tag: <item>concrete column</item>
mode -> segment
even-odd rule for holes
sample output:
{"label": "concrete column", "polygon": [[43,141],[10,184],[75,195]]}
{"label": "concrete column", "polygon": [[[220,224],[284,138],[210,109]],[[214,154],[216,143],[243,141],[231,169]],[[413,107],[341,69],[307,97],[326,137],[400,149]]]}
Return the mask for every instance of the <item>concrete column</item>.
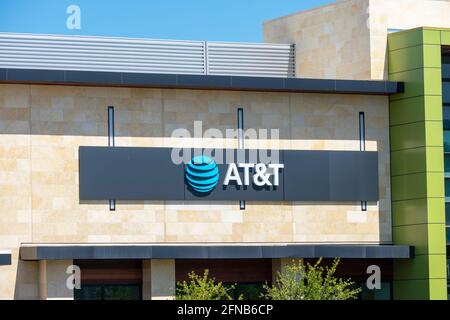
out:
{"label": "concrete column", "polygon": [[175,298],[175,288],[176,284],[175,275],[175,260],[164,259],[158,260],[155,259],[151,260],[143,260],[143,300],[171,300]]}
{"label": "concrete column", "polygon": [[288,265],[292,264],[294,262],[298,263],[302,261],[303,261],[303,259],[295,258],[283,258],[281,259],[272,259],[272,284],[275,284],[278,276],[278,273],[282,273],[285,271],[285,267]]}
{"label": "concrete column", "polygon": [[40,260],[39,263],[39,295],[41,300],[74,300],[74,294],[73,290],[68,288],[66,282],[70,275],[66,273],[67,267],[73,264],[73,260]]}
{"label": "concrete column", "polygon": [[143,273],[142,280],[143,278],[142,289],[142,299],[145,300],[150,300],[152,299],[151,286],[151,260],[143,260],[142,263],[142,269]]}

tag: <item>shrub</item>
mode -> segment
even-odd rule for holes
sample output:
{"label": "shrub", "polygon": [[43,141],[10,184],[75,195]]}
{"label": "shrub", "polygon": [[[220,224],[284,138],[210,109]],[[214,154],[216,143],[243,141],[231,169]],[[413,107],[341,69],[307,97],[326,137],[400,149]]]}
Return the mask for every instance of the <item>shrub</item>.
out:
{"label": "shrub", "polygon": [[274,285],[271,287],[266,284],[264,287],[266,291],[265,298],[275,300],[343,300],[356,299],[362,288],[357,288],[354,283],[350,279],[346,280],[341,279],[334,276],[340,259],[335,259],[331,267],[325,266],[320,266],[322,259],[320,259],[313,265],[308,263],[306,266],[301,262],[293,262],[285,267],[285,269],[282,273],[278,272],[277,279]]}
{"label": "shrub", "polygon": [[178,282],[176,292],[176,299],[179,300],[233,300],[228,291],[234,290],[234,286],[230,286],[229,288],[225,288],[221,282],[216,282],[214,278],[209,278],[209,271],[207,268],[204,272],[203,276],[198,275],[193,271],[188,274],[189,281]]}

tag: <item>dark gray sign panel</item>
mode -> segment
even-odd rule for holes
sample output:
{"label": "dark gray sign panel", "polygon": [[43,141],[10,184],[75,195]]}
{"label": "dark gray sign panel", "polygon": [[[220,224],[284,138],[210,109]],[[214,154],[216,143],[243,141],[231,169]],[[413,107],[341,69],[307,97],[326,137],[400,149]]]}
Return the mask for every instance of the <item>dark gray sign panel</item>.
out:
{"label": "dark gray sign panel", "polygon": [[372,201],[378,201],[378,156],[377,152],[340,151],[302,151],[286,150],[284,153],[284,163],[286,169],[284,173],[284,199],[295,201],[353,201],[357,200]]}
{"label": "dark gray sign panel", "polygon": [[[251,183],[247,186],[240,186],[235,183],[223,185],[228,165],[218,161],[219,181],[216,187],[210,193],[202,194],[192,190],[185,182],[185,165],[174,164],[171,159],[172,148],[93,147],[79,147],[80,185],[80,200],[202,200],[292,201],[378,201],[378,152],[342,151],[320,151],[280,150],[279,162],[285,165],[279,172],[279,186],[270,186],[258,187]],[[245,159],[249,160],[249,151],[245,150]],[[225,150],[224,155],[228,152],[238,152],[235,150]],[[250,182],[254,172],[250,168]],[[239,173],[243,178],[243,169],[239,169]],[[257,162],[264,162],[258,155]]]}
{"label": "dark gray sign panel", "polygon": [[107,200],[111,199],[120,200],[184,200],[184,175],[183,166],[175,165],[171,160],[171,149],[166,148],[102,147],[79,147],[79,184],[80,200]]}

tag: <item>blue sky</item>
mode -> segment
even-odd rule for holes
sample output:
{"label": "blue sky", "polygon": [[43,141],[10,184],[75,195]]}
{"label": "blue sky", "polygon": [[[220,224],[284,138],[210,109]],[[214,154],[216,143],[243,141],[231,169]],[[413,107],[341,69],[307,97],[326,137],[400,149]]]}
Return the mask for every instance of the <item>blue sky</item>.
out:
{"label": "blue sky", "polygon": [[[258,42],[262,41],[262,25],[263,21],[302,10],[333,2],[333,0],[0,0],[0,32],[38,33],[92,35],[156,38],[169,39],[241,41]],[[69,16],[66,12],[67,7],[72,4],[81,7],[81,30],[69,30],[66,26],[66,21]]]}

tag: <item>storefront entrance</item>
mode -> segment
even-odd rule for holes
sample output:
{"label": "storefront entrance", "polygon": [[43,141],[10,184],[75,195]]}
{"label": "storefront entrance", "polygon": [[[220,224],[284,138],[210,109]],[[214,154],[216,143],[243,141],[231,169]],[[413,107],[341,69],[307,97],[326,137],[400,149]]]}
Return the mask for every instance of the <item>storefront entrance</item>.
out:
{"label": "storefront entrance", "polygon": [[263,286],[265,283],[270,284],[272,280],[272,259],[211,259],[209,260],[176,260],[176,278],[177,282],[188,281],[188,274],[193,271],[199,275],[203,275],[205,269],[208,269],[210,276],[223,283],[225,287],[228,287],[230,296],[234,299],[241,297],[247,300],[259,300],[264,292]]}
{"label": "storefront entrance", "polygon": [[74,290],[74,300],[140,300],[142,297],[142,260],[76,260],[73,262],[81,268],[81,289]]}

